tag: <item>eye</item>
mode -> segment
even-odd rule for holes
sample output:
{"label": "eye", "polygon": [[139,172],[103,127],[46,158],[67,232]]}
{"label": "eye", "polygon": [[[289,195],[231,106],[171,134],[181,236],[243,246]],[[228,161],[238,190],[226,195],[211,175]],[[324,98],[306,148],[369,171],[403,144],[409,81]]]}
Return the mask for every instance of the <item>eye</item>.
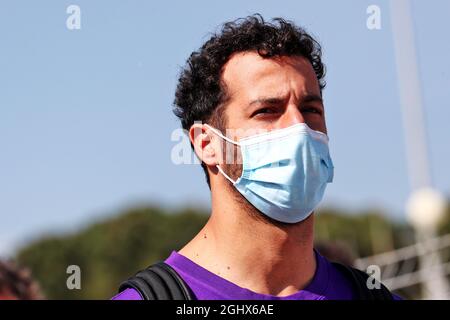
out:
{"label": "eye", "polygon": [[303,107],[301,110],[302,114],[303,112],[317,114],[319,115],[322,115],[322,111],[319,108],[311,106],[306,106],[308,107]]}
{"label": "eye", "polygon": [[251,117],[253,117],[260,114],[262,115],[267,114],[272,114],[277,112],[275,108],[265,107],[263,108],[261,108],[255,111],[251,114]]}

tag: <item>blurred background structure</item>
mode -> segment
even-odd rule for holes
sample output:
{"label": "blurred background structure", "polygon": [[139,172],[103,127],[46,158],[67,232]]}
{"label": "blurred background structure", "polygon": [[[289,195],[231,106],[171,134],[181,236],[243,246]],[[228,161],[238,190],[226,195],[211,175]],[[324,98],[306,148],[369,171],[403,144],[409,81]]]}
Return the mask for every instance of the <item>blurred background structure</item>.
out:
{"label": "blurred background structure", "polygon": [[[279,16],[292,20],[312,33],[323,46],[328,83],[324,96],[331,152],[336,169],[335,181],[330,184],[316,219],[316,242],[318,250],[331,259],[353,264],[363,269],[371,265],[380,265],[383,283],[407,299],[448,299],[450,275],[450,147],[450,105],[450,69],[448,32],[441,22],[448,19],[450,1],[434,0],[433,5],[421,0],[338,1],[231,1],[212,3],[204,0],[194,4],[181,1],[155,2],[90,1],[86,0],[29,2],[8,0],[0,2],[0,154],[0,258],[12,259],[32,272],[46,298],[77,299],[106,299],[114,295],[120,282],[131,274],[180,248],[198,231],[208,218],[209,194],[200,165],[177,165],[171,162],[171,151],[178,142],[171,134],[180,127],[171,109],[178,72],[191,52],[199,47],[221,23],[258,12],[268,19]],[[80,291],[66,288],[68,265],[80,265],[82,279]],[[77,4],[81,14],[80,29],[69,30],[67,7]],[[379,28],[369,29],[366,21],[379,17]]]}
{"label": "blurred background structure", "polygon": [[[450,299],[450,293],[447,277],[450,273],[450,262],[443,262],[441,258],[448,259],[450,247],[450,233],[436,239],[439,222],[444,218],[446,206],[445,198],[432,186],[431,175],[422,98],[422,87],[420,80],[416,49],[414,27],[410,0],[397,0],[390,3],[395,56],[399,85],[399,92],[401,101],[409,178],[411,187],[411,193],[405,207],[408,220],[414,228],[416,244],[390,252],[364,259],[358,260],[359,267],[366,268],[369,263],[384,267],[383,279],[392,290],[410,286],[418,283],[422,283],[422,297],[428,299]],[[414,263],[411,259],[417,259],[419,268],[414,268]]]}

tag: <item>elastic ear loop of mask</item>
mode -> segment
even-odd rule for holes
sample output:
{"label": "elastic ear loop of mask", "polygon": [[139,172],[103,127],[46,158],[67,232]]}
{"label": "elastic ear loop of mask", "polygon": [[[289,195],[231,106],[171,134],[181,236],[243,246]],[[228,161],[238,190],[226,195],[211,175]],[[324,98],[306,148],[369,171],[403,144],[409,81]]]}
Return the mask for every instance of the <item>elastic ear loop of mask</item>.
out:
{"label": "elastic ear loop of mask", "polygon": [[[223,139],[229,142],[238,146],[240,146],[239,143],[236,142],[223,135],[222,134],[221,132],[207,124],[204,124],[217,135]],[[219,165],[216,165],[217,168],[222,175],[226,178],[234,185],[236,182],[237,181],[233,181],[223,170]]]}

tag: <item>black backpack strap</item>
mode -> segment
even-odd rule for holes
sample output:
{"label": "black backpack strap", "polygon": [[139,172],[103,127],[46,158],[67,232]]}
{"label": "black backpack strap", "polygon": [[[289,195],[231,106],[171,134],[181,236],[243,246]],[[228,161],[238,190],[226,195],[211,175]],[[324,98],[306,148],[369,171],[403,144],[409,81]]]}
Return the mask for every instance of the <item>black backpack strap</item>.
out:
{"label": "black backpack strap", "polygon": [[132,288],[139,292],[144,300],[194,300],[195,296],[183,280],[171,266],[161,261],[139,272],[134,276],[120,284],[119,291],[120,293],[128,288]]}
{"label": "black backpack strap", "polygon": [[346,276],[352,283],[357,295],[357,299],[362,300],[393,300],[393,296],[389,290],[381,283],[379,283],[380,287],[379,289],[375,288],[369,289],[367,285],[367,281],[370,276],[366,273],[360,270],[340,264],[341,263],[332,262],[332,264]]}

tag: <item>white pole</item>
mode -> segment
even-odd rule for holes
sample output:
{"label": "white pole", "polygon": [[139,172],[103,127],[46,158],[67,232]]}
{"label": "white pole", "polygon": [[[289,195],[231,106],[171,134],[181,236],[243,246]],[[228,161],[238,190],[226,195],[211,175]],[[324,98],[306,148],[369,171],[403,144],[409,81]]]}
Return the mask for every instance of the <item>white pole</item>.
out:
{"label": "white pole", "polygon": [[[408,172],[412,192],[407,207],[407,213],[416,231],[416,237],[418,241],[435,237],[437,224],[443,214],[439,205],[434,207],[428,202],[439,198],[437,191],[431,189],[431,179],[426,136],[425,121],[423,112],[420,79],[418,65],[410,0],[390,0],[391,23],[393,34],[395,55],[402,112]],[[434,278],[424,282],[423,288],[423,297],[427,299],[446,299],[448,290],[447,280],[443,274],[437,274]],[[419,256],[421,268],[425,270],[432,267],[431,263],[441,265],[438,251],[424,256]],[[439,207],[438,211],[431,212],[426,209]],[[428,196],[435,193],[436,197]]]}

